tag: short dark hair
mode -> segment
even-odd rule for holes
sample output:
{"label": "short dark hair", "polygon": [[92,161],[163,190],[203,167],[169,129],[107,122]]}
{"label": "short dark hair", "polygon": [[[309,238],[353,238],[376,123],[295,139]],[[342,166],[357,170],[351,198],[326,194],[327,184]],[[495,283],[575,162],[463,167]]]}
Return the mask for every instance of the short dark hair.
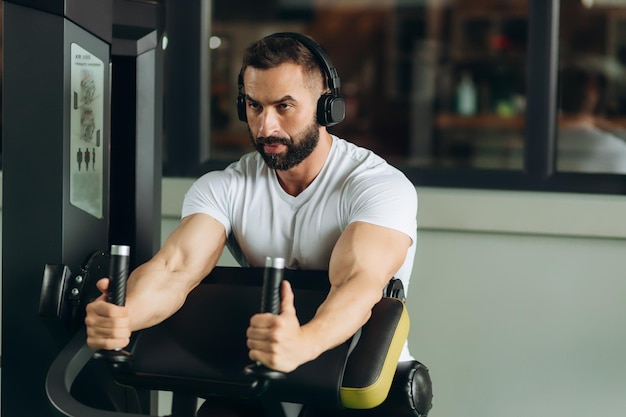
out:
{"label": "short dark hair", "polygon": [[[603,74],[576,67],[569,67],[561,70],[560,77],[560,109],[566,114],[593,114],[602,110],[605,99],[607,81]],[[590,94],[595,92],[595,97]]]}
{"label": "short dark hair", "polygon": [[248,66],[259,69],[268,69],[275,68],[286,63],[292,63],[300,66],[303,68],[307,81],[309,87],[315,87],[321,78],[323,88],[327,88],[327,83],[326,76],[314,54],[303,44],[296,39],[289,37],[275,36],[268,36],[257,41],[249,45],[244,52],[242,62],[241,75]]}

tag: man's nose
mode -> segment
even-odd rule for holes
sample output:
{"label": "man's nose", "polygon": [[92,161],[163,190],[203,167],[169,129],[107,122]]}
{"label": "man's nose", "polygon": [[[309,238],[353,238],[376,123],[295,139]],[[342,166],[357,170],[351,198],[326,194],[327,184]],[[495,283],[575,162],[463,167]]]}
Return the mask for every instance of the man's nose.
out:
{"label": "man's nose", "polygon": [[261,124],[258,132],[258,136],[262,137],[266,137],[275,136],[280,130],[280,125],[278,116],[274,110],[268,109],[269,110],[264,110],[260,118]]}

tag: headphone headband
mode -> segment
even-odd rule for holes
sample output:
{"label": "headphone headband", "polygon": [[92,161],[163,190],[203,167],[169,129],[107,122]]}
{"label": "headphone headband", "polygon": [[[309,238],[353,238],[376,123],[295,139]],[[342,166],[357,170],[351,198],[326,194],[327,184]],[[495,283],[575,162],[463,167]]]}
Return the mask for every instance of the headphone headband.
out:
{"label": "headphone headband", "polygon": [[334,93],[339,94],[340,88],[340,80],[337,72],[324,48],[318,43],[309,37],[300,33],[294,32],[280,32],[265,37],[265,39],[281,37],[294,39],[303,44],[315,57],[320,65],[320,67],[325,74],[327,79],[328,86]]}

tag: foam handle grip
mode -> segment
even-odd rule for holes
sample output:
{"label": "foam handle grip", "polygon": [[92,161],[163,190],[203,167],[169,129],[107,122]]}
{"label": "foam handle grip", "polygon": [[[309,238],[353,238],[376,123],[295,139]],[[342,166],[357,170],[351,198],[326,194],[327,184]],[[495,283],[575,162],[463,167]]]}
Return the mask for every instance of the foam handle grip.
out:
{"label": "foam handle grip", "polygon": [[280,295],[280,286],[283,278],[284,270],[284,258],[277,258],[267,257],[264,271],[262,292],[261,299],[261,305],[260,312],[265,313],[280,314],[280,304],[281,300]]}
{"label": "foam handle grip", "polygon": [[124,306],[126,297],[126,283],[129,272],[129,263],[130,247],[125,245],[112,245],[111,247],[109,269],[109,278],[110,280],[107,295],[107,302],[120,306]]}

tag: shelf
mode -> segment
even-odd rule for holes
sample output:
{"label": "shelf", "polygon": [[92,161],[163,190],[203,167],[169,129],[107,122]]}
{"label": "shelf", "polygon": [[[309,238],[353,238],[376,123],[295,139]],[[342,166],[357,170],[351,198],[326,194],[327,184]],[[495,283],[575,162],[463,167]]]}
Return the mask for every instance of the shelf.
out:
{"label": "shelf", "polygon": [[519,130],[523,129],[525,120],[522,116],[501,117],[495,114],[480,114],[473,116],[464,116],[448,113],[443,113],[435,116],[435,125],[437,129],[502,129]]}

